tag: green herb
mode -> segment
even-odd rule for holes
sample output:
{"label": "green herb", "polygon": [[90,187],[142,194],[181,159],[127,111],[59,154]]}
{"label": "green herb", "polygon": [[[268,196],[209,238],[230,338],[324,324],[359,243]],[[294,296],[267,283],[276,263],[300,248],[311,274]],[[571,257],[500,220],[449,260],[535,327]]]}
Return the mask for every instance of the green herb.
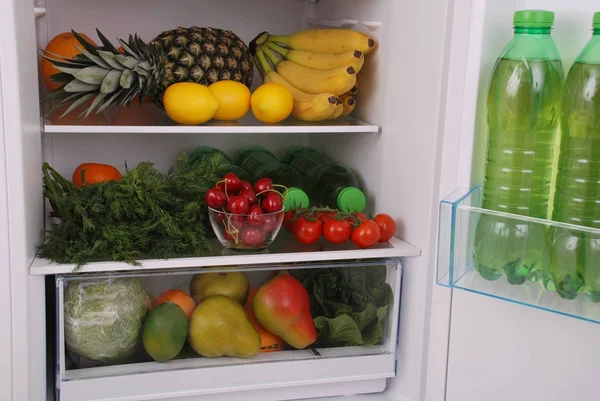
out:
{"label": "green herb", "polygon": [[321,347],[342,346],[373,345],[377,343],[383,334],[382,322],[386,317],[393,300],[393,293],[391,288],[386,282],[386,266],[372,266],[370,267],[349,267],[318,269],[294,270],[290,273],[303,284],[309,293],[311,302],[311,311],[318,334],[316,346]]}
{"label": "green herb", "polygon": [[169,258],[198,255],[211,249],[207,236],[212,232],[206,217],[205,194],[219,179],[217,172],[223,160],[219,155],[189,162],[187,154],[181,153],[168,173],[160,173],[151,162],[142,162],[132,169],[127,169],[121,180],[77,187],[59,174],[46,163],[43,165],[44,181],[44,195],[48,198],[53,210],[51,216],[59,218],[59,223],[45,234],[45,243],[40,247],[40,256],[58,263],[74,263],[78,268],[87,263],[95,261],[123,261],[139,266],[138,258]]}

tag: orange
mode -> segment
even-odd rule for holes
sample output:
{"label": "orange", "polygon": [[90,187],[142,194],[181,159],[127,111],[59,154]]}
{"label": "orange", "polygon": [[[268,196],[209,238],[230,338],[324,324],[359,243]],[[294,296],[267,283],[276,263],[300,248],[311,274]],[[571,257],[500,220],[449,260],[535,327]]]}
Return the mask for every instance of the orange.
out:
{"label": "orange", "polygon": [[177,289],[171,289],[166,291],[159,295],[155,302],[155,307],[163,303],[169,302],[173,303],[177,305],[184,311],[188,321],[196,307],[196,305],[192,297],[185,292]]}
{"label": "orange", "polygon": [[286,343],[279,337],[265,329],[257,320],[254,314],[253,305],[255,296],[259,289],[255,287],[250,287],[248,293],[247,301],[244,307],[247,315],[251,323],[260,335],[261,341],[261,352],[268,352],[283,351]]}
{"label": "orange", "polygon": [[[71,32],[64,32],[54,37],[48,44],[45,49],[47,51],[66,58],[72,58],[81,53],[73,44],[77,44],[79,47],[83,47],[76,39]],[[43,79],[48,89],[53,90],[61,86],[51,79],[51,76],[61,72],[48,60],[42,58],[41,65],[41,71]],[[84,34],[79,32],[78,34],[95,46],[98,46],[91,39]]]}
{"label": "orange", "polygon": [[106,164],[94,163],[83,163],[76,168],[73,174],[72,180],[75,185],[79,187],[83,186],[82,172],[84,176],[86,184],[94,184],[113,180],[120,181],[122,177],[119,171],[114,167]]}

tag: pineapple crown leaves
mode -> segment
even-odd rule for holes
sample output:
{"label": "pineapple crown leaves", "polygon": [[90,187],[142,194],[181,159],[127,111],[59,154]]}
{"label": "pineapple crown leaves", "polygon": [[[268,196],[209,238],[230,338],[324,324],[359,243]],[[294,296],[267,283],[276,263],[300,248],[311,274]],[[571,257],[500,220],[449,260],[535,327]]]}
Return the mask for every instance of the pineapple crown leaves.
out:
{"label": "pineapple crown leaves", "polygon": [[60,72],[50,77],[61,86],[50,94],[52,98],[57,97],[62,100],[55,108],[71,103],[68,109],[62,114],[61,118],[88,100],[93,99],[90,105],[80,115],[86,117],[95,110],[97,114],[103,111],[111,105],[124,106],[130,104],[139,93],[141,103],[155,92],[157,84],[162,79],[163,71],[161,66],[159,50],[152,45],[147,44],[137,35],[130,35],[127,42],[121,39],[117,39],[123,49],[122,53],[96,28],[98,36],[102,42],[102,46],[97,47],[72,30],[73,35],[79,44],[74,45],[82,53],[72,58],[68,58],[40,49],[40,55],[52,63]]}

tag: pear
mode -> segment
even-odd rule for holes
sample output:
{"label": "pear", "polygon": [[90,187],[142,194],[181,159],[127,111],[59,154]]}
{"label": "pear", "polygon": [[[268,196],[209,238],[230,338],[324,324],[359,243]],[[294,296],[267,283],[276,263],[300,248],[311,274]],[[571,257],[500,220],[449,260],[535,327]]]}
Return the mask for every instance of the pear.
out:
{"label": "pear", "polygon": [[249,286],[249,282],[247,276],[242,272],[224,272],[220,273],[203,273],[195,274],[192,279],[190,285],[190,294],[197,305],[206,298],[215,295],[223,295],[238,301],[242,306],[246,302]]}
{"label": "pear", "polygon": [[249,358],[259,353],[261,349],[261,337],[248,318],[243,307],[239,302],[222,295],[215,295],[205,299],[200,303],[191,316],[189,323],[188,342],[195,351],[202,356],[209,357],[229,356],[243,358]]}
{"label": "pear", "polygon": [[318,338],[311,314],[308,292],[297,279],[287,274],[281,274],[272,279],[261,287],[255,297],[253,306],[256,318],[263,327],[270,332],[280,337],[291,346],[297,349],[303,349],[314,343]]}

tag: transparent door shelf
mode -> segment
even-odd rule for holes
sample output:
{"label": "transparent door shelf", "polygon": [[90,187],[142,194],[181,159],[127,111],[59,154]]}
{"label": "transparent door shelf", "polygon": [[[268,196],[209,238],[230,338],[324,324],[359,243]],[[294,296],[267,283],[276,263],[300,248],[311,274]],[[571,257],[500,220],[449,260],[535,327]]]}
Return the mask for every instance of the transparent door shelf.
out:
{"label": "transparent door shelf", "polygon": [[[175,399],[214,400],[216,395],[227,400],[249,399],[260,390],[261,399],[296,399],[384,391],[387,379],[395,375],[402,268],[398,259],[383,259],[366,262],[349,262],[264,265],[254,267],[252,271],[240,266],[223,267],[214,269],[183,269],[150,273],[138,272],[69,274],[56,276],[56,377],[55,387],[58,401],[143,400]],[[377,340],[367,345],[356,344],[325,346],[314,344],[320,356],[308,349],[296,350],[287,346],[279,352],[262,352],[250,358],[221,357],[211,358],[199,356],[187,343],[177,357],[165,363],[154,362],[141,347],[141,325],[132,330],[121,321],[123,336],[119,335],[118,313],[137,318],[140,308],[121,310],[124,300],[144,302],[144,296],[136,296],[142,288],[154,299],[164,291],[175,288],[188,292],[193,275],[211,272],[244,272],[251,287],[258,288],[282,269],[301,280],[307,288],[316,284],[314,273],[331,284],[332,273],[349,285],[360,284],[354,290],[365,296],[365,304],[374,303],[378,309],[371,322],[362,329],[363,340],[372,334],[371,324],[379,326]],[[135,350],[124,359],[119,351],[118,359],[100,362],[90,360],[80,355],[100,355],[105,358],[119,350]],[[321,294],[325,302],[339,302],[359,313],[357,304],[347,305],[341,296],[343,291]],[[92,351],[90,328],[99,333],[98,341],[107,343]],[[105,293],[105,288],[115,288],[112,292]],[[77,285],[73,290],[68,291],[69,285]]]}
{"label": "transparent door shelf", "polygon": [[[589,248],[600,247],[600,230],[584,227],[488,210],[481,208],[482,189],[480,185],[474,188],[461,187],[440,202],[439,216],[437,262],[437,284],[472,292],[600,324],[600,302],[591,301],[597,294],[589,288],[600,282],[600,258],[587,259],[587,269],[576,268],[573,263],[564,263],[565,260],[577,261],[581,264],[585,257],[581,253],[573,252],[567,247],[570,259],[563,257],[563,263],[553,262],[551,243],[552,239],[557,237],[557,233],[568,233],[568,238],[583,241]],[[488,221],[501,222],[494,227],[499,230],[506,230],[510,227],[517,229],[526,236],[532,232],[542,233],[543,241],[514,241],[515,247],[521,248],[521,258],[508,256],[505,271],[495,280],[486,279],[477,271],[475,262],[476,252],[476,227],[482,217]],[[522,260],[527,261],[538,260],[532,270],[523,272],[522,283],[510,284],[507,278],[511,277],[510,271],[511,262],[519,266],[526,263],[517,263]],[[564,274],[566,287],[560,287],[563,297],[555,290],[556,285],[551,279]],[[563,290],[575,279],[584,283],[577,293]],[[497,243],[493,245],[503,249],[498,255],[511,253],[506,244]],[[483,239],[478,239],[477,245],[482,247]],[[570,295],[573,299],[565,299]]]}

